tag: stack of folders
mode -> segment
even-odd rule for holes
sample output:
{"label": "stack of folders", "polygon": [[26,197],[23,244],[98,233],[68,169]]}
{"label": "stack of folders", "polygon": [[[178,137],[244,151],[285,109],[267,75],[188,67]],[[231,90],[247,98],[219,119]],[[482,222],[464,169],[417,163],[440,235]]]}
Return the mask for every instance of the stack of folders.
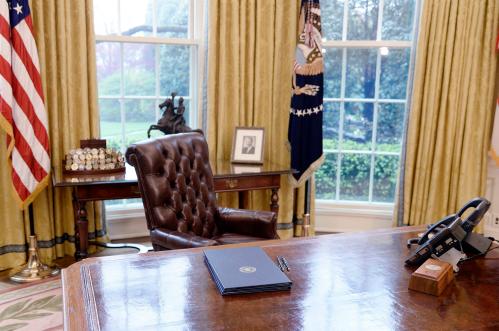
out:
{"label": "stack of folders", "polygon": [[204,251],[205,259],[206,264],[219,290],[222,295],[253,293],[260,292],[290,290],[292,283],[290,279],[278,268],[261,248],[257,247],[245,247],[243,248],[233,248],[214,250],[208,250]]}

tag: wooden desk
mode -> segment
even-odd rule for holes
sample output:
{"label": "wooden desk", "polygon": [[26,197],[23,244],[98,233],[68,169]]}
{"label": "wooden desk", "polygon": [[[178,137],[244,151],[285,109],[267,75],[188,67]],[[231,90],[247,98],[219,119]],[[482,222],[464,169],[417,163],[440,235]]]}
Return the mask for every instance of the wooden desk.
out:
{"label": "wooden desk", "polygon": [[353,234],[332,235],[226,246],[220,248],[260,245],[272,259],[281,254],[286,257],[292,270],[287,274],[294,283],[291,291],[221,297],[203,261],[202,249],[193,249],[88,259],[77,263],[62,271],[65,330],[318,330],[434,330],[499,329],[499,249],[489,252],[487,256],[463,263],[455,281],[438,297],[408,290],[409,275],[416,269],[404,267],[404,260],[410,255],[405,242],[424,228],[401,228]]}
{"label": "wooden desk", "polygon": [[[86,202],[93,201],[134,198],[140,198],[140,193],[134,168],[126,164],[126,173],[121,173],[109,175],[63,175],[60,169],[53,169],[53,186],[58,187],[68,187],[72,188],[75,225],[75,244],[76,248],[75,257],[78,260],[88,257],[88,226],[86,206]],[[219,160],[213,167],[215,192],[239,192],[239,199],[240,209],[243,205],[243,191],[270,189],[271,193],[270,209],[277,214],[279,209],[278,200],[278,191],[280,187],[280,175],[291,173],[289,168],[267,162],[262,165],[236,165],[224,160]]]}

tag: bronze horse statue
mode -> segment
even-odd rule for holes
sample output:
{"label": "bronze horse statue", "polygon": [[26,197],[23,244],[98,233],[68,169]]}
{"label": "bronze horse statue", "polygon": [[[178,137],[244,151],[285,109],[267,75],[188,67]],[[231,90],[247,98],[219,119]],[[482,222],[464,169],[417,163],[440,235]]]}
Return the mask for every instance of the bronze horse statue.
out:
{"label": "bronze horse statue", "polygon": [[162,116],[158,121],[156,125],[151,125],[146,133],[149,139],[151,130],[158,130],[164,133],[165,135],[170,134],[186,132],[193,131],[190,127],[186,125],[186,122],[183,116],[183,114],[185,111],[184,101],[183,96],[179,98],[178,106],[176,107],[174,106],[174,102],[176,94],[174,91],[171,95],[171,99],[167,98],[164,102],[159,105],[160,110],[164,109]]}

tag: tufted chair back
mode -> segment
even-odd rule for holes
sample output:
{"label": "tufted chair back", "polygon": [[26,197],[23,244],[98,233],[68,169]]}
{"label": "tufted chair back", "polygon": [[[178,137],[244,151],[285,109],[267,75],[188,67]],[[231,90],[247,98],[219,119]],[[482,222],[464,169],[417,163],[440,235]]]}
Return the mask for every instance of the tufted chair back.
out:
{"label": "tufted chair back", "polygon": [[216,196],[213,190],[214,186],[212,172],[209,162],[209,155],[207,143],[202,133],[194,132],[170,135],[141,142],[132,145],[127,149],[126,156],[127,162],[135,167],[146,213],[147,225],[150,230],[161,228],[182,233],[191,234],[206,238],[210,238],[218,234],[218,230],[215,221],[217,210]]}

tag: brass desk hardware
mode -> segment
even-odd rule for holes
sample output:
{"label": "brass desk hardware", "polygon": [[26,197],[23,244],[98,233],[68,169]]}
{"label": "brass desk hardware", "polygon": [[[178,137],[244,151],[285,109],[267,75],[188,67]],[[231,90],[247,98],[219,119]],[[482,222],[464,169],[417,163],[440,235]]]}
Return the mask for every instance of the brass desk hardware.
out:
{"label": "brass desk hardware", "polygon": [[238,184],[238,180],[236,179],[228,179],[227,181],[226,179],[226,184],[228,187],[228,188],[232,189],[236,188]]}

